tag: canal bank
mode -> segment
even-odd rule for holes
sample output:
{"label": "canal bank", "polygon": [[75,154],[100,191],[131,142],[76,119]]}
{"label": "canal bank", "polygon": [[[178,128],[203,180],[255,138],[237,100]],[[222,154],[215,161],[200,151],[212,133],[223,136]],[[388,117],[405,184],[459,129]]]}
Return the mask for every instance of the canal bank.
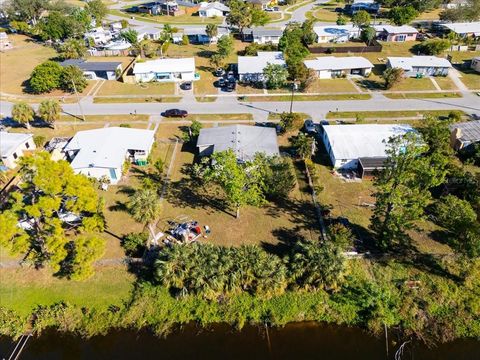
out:
{"label": "canal bank", "polygon": [[[83,339],[73,334],[46,331],[39,337],[32,338],[21,354],[20,360],[85,359],[210,359],[331,359],[335,360],[346,359],[387,359],[384,337],[375,337],[359,328],[330,325],[310,322],[306,323],[294,323],[281,327],[268,329],[268,336],[264,327],[246,326],[240,331],[227,325],[219,324],[204,328],[191,324],[182,327],[173,331],[165,337],[158,337],[149,332],[119,331],[102,336],[95,336],[89,339]],[[480,359],[480,341],[467,339],[452,342],[430,347],[417,342],[410,342],[405,345],[401,359],[443,360],[452,359],[460,360]],[[4,336],[0,341],[0,358],[8,358],[16,343]],[[393,335],[389,345],[389,359],[393,359],[402,342]]]}

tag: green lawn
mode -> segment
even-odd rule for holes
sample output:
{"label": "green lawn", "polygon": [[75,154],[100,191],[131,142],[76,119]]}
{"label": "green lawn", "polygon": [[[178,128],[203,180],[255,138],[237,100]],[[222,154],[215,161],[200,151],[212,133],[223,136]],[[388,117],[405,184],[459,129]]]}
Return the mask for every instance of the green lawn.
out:
{"label": "green lawn", "polygon": [[423,78],[419,79],[415,78],[404,78],[397,84],[390,89],[390,91],[417,91],[430,90],[434,91],[437,90],[429,78]]}
{"label": "green lawn", "polygon": [[425,114],[431,114],[437,116],[447,116],[449,112],[445,110],[433,111],[413,111],[373,111],[351,112],[329,112],[326,117],[328,119],[355,119],[358,113],[366,118],[390,118],[394,119],[404,117],[411,117],[422,116]]}
{"label": "green lawn", "polygon": [[55,278],[48,270],[37,270],[24,268],[20,269],[0,269],[0,306],[15,310],[22,315],[28,315],[38,305],[49,305],[59,301],[64,301],[84,307],[103,309],[112,304],[118,304],[127,299],[135,277],[123,266],[97,268],[94,276],[86,281],[78,282]]}
{"label": "green lawn", "polygon": [[460,74],[461,74],[461,78],[460,79],[469,89],[474,90],[480,90],[480,73],[478,73],[474,71],[461,71]]}
{"label": "green lawn", "polygon": [[163,24],[206,24],[211,23],[220,25],[224,19],[220,17],[214,18],[201,17],[193,15],[187,14],[182,15],[178,16],[156,15],[154,16],[146,14],[128,14],[120,10],[116,9],[109,9],[109,14],[124,17],[130,19],[132,15],[136,19],[147,22]]}
{"label": "green lawn", "polygon": [[[331,95],[294,95],[294,101],[317,101],[340,100],[367,100],[371,98],[371,95],[367,94],[340,94],[336,95],[335,94]],[[277,96],[256,96],[246,97],[243,101],[250,102],[258,102],[281,101],[291,101],[291,95],[279,95]]]}
{"label": "green lawn", "polygon": [[457,88],[451,79],[452,78],[446,77],[435,77],[434,79],[443,91],[444,90],[458,90]]}
{"label": "green lawn", "polygon": [[130,84],[117,81],[105,81],[96,95],[100,96],[121,95],[175,95],[175,83],[165,83],[153,82],[137,84]]}

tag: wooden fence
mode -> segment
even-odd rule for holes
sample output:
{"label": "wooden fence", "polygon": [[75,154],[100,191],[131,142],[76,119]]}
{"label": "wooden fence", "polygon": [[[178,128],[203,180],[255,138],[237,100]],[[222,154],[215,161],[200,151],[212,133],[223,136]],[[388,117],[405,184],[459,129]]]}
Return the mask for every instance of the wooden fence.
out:
{"label": "wooden fence", "polygon": [[349,46],[336,46],[334,44],[327,46],[321,46],[309,47],[310,53],[327,54],[332,53],[356,53],[377,52],[381,52],[383,48],[381,44],[374,40],[371,45]]}

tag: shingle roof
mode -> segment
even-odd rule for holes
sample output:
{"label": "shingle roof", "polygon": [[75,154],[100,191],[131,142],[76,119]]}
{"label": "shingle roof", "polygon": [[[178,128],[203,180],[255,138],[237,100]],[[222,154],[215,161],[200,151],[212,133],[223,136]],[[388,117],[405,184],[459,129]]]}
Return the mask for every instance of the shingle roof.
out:
{"label": "shingle roof", "polygon": [[231,149],[235,152],[239,160],[244,161],[251,160],[257,152],[262,152],[269,156],[278,155],[279,151],[277,141],[276,128],[242,125],[235,125],[233,126],[224,126],[212,128],[202,129],[197,141],[197,146],[214,146],[214,152],[219,152]]}
{"label": "shingle roof", "polygon": [[65,148],[65,151],[74,151],[79,150],[71,164],[74,169],[79,169],[91,167],[116,168],[121,167],[125,159],[127,150],[140,150],[149,151],[154,141],[154,130],[135,129],[116,127],[103,128],[90,130],[80,131],[73,137]]}
{"label": "shingle roof", "polygon": [[385,141],[392,137],[404,134],[413,130],[411,126],[407,125],[364,124],[356,125],[327,125],[323,127],[333,152],[335,159],[357,159],[363,157],[386,157],[385,151],[386,147]]}
{"label": "shingle roof", "polygon": [[62,62],[60,64],[63,68],[70,65],[77,66],[84,71],[115,71],[122,62],[88,62],[84,60],[76,59],[70,59]]}
{"label": "shingle roof", "polygon": [[327,56],[325,57],[319,57],[314,60],[305,60],[304,63],[308,68],[318,71],[325,70],[344,70],[349,69],[372,68],[374,66],[368,59],[361,57],[354,56],[350,57],[339,57]]}
{"label": "shingle roof", "polygon": [[15,133],[11,133],[3,131],[0,131],[0,156],[5,157],[9,156],[16,151],[18,147],[33,137],[33,134]]}
{"label": "shingle roof", "polygon": [[477,121],[472,121],[452,124],[450,127],[452,130],[459,129],[461,130],[460,140],[470,142],[479,142],[480,140],[480,120],[475,120]]}

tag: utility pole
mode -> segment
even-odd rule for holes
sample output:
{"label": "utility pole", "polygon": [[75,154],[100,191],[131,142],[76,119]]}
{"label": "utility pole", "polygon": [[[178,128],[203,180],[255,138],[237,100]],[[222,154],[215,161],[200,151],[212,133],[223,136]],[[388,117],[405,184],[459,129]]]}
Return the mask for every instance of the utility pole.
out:
{"label": "utility pole", "polygon": [[82,106],[81,105],[79,97],[74,80],[72,78],[71,81],[74,89],[75,95],[76,93],[77,102],[79,106],[83,121],[85,122],[86,121]]}
{"label": "utility pole", "polygon": [[291,97],[290,110],[290,114],[292,114],[293,104],[294,97],[294,93],[296,89],[296,79],[294,79],[292,83],[292,92]]}

